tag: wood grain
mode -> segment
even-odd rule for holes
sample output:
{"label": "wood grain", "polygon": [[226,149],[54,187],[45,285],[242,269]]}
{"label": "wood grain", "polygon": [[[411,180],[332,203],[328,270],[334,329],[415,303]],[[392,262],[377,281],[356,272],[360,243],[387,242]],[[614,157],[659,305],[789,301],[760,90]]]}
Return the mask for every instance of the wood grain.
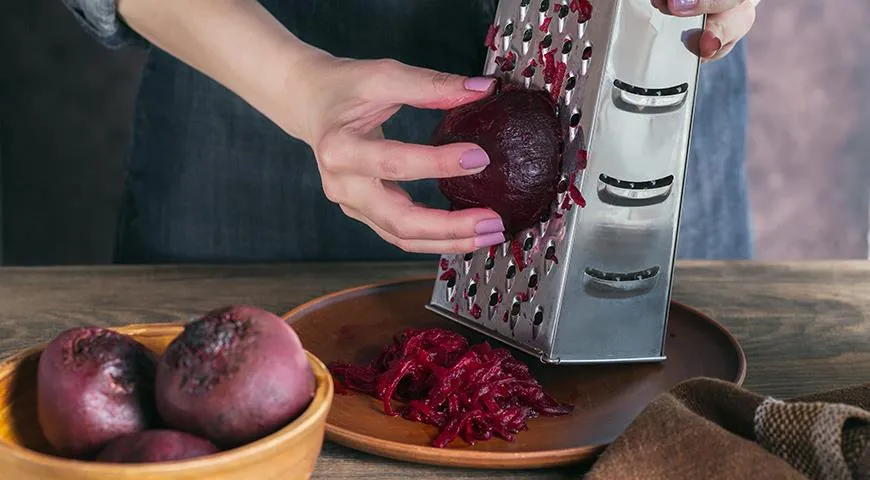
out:
{"label": "wood grain", "polygon": [[[727,327],[741,341],[748,359],[747,387],[763,394],[786,397],[870,381],[870,261],[788,263],[716,262],[683,262],[677,266],[674,299],[707,313]],[[35,342],[46,341],[66,327],[85,324],[120,325],[184,320],[218,305],[237,302],[252,303],[282,313],[316,296],[357,285],[436,272],[433,264],[310,264],[259,266],[219,266],[7,268],[0,272],[0,354],[6,356]],[[335,480],[364,478],[393,479],[551,479],[574,478],[584,467],[536,472],[474,471],[421,466],[376,458],[326,443],[313,478]]]}

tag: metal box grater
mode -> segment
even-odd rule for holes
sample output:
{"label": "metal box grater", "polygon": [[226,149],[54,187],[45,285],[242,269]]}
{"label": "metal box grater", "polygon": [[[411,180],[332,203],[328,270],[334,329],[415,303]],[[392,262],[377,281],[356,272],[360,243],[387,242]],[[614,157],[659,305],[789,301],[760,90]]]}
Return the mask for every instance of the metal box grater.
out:
{"label": "metal box grater", "polygon": [[703,28],[704,17],[678,18],[662,14],[646,0],[501,0],[487,39],[489,51],[484,73],[535,88],[543,88],[558,98],[558,114],[566,132],[562,179],[552,211],[541,222],[503,245],[463,255],[442,257],[429,309],[552,364],[647,362],[663,361],[677,236],[700,60],[681,43],[683,36]]}

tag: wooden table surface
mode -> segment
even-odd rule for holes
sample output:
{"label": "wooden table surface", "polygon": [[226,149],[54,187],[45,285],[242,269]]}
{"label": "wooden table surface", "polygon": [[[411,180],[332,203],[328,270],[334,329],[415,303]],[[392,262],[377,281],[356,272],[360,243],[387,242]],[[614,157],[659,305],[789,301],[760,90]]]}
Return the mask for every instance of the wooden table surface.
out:
{"label": "wooden table surface", "polygon": [[[794,263],[759,263],[681,262],[677,268],[674,298],[709,314],[726,326],[741,342],[749,359],[746,387],[766,395],[786,397],[870,381],[870,261]],[[18,349],[49,339],[65,328],[90,324],[117,326],[133,323],[180,322],[224,303],[253,303],[281,314],[303,302],[332,291],[377,281],[433,273],[432,264],[307,264],[264,266],[213,266],[0,268],[0,353],[4,358]],[[327,442],[313,478],[334,480],[366,478],[385,479],[551,479],[576,478],[577,469],[522,472],[456,470],[395,462],[359,453]]]}

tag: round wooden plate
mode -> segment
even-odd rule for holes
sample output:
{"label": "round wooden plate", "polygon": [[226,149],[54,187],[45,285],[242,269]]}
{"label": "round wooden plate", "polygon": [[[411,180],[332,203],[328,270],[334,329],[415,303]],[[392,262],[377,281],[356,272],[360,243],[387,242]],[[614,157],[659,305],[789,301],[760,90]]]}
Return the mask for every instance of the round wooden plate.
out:
{"label": "round wooden plate", "polygon": [[[327,421],[327,438],[350,448],[393,459],[444,466],[505,469],[545,468],[569,464],[588,458],[618,437],[652,399],[682,381],[699,376],[711,377],[742,384],[745,376],[745,356],[734,337],[713,320],[692,309],[675,303],[671,310],[666,354],[668,358],[664,363],[592,366],[545,366],[530,356],[514,350],[514,355],[526,361],[547,392],[560,401],[574,403],[575,411],[564,417],[531,419],[528,431],[519,433],[514,443],[496,439],[469,446],[459,439],[442,449],[429,446],[436,432],[434,427],[383,414],[382,402],[361,394],[336,394]],[[368,362],[397,334],[407,327],[441,327],[463,333],[474,342],[485,340],[481,335],[424,309],[430,298],[433,282],[429,278],[360,287],[328,295],[298,307],[286,315],[307,349],[327,364],[332,361]],[[504,345],[493,341],[494,347]]]}

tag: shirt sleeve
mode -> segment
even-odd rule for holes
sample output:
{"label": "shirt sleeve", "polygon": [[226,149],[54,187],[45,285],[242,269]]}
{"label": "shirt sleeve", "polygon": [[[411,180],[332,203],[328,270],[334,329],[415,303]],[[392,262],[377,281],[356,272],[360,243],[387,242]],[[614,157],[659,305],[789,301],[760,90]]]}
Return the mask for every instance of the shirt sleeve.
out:
{"label": "shirt sleeve", "polygon": [[64,5],[71,11],[81,26],[103,45],[109,48],[116,49],[128,46],[135,46],[148,47],[148,42],[124,23],[117,13],[117,0],[61,0]]}

